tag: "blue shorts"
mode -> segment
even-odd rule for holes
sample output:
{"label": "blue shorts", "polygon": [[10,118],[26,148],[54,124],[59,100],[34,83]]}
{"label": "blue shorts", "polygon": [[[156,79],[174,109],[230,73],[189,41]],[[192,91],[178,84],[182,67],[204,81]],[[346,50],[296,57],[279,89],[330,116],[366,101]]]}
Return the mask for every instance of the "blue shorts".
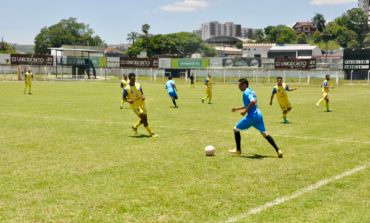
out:
{"label": "blue shorts", "polygon": [[172,92],[170,92],[168,93],[171,98],[177,99],[178,97],[176,92],[174,91]]}
{"label": "blue shorts", "polygon": [[241,130],[246,130],[250,128],[252,126],[261,132],[261,133],[266,132],[265,126],[264,123],[262,116],[258,116],[260,117],[245,117],[239,121],[235,127],[236,129]]}

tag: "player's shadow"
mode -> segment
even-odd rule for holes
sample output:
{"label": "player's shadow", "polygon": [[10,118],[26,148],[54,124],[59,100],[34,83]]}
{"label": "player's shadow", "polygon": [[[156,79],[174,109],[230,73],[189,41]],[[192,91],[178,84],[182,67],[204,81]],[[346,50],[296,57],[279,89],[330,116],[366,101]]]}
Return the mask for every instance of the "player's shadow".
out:
{"label": "player's shadow", "polygon": [[255,154],[251,155],[243,155],[239,157],[241,157],[251,159],[255,159],[260,160],[266,158],[275,158],[274,156],[270,156]]}
{"label": "player's shadow", "polygon": [[152,137],[148,135],[144,135],[143,134],[139,135],[130,136],[128,137],[135,138],[150,138]]}

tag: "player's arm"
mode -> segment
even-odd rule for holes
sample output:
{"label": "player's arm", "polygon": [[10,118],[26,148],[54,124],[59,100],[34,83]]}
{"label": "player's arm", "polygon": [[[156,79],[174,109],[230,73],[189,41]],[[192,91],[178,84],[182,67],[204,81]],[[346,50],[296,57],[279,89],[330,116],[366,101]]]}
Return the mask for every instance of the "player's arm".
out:
{"label": "player's arm", "polygon": [[145,99],[145,98],[142,88],[140,86],[140,89],[139,89],[142,94],[142,101],[146,100]]}
{"label": "player's arm", "polygon": [[272,94],[270,100],[270,105],[274,104],[273,103],[273,99],[275,94],[277,93],[275,87],[272,92]]}
{"label": "player's arm", "polygon": [[296,88],[290,88],[287,84],[286,89],[288,91],[293,91],[298,89]]}
{"label": "player's arm", "polygon": [[128,93],[126,89],[124,89],[123,92],[123,96],[122,97],[123,101],[128,102],[130,104],[134,103],[132,102],[134,101],[127,98],[128,97]]}
{"label": "player's arm", "polygon": [[121,89],[122,88],[124,88],[124,85],[122,81],[120,84]]}
{"label": "player's arm", "polygon": [[249,110],[251,108],[256,104],[256,100],[254,99],[252,99],[247,107],[243,107],[245,106],[238,108],[232,108],[232,112],[241,111],[240,114],[244,116]]}
{"label": "player's arm", "polygon": [[173,88],[177,91],[179,90],[177,89],[175,84],[173,84]]}

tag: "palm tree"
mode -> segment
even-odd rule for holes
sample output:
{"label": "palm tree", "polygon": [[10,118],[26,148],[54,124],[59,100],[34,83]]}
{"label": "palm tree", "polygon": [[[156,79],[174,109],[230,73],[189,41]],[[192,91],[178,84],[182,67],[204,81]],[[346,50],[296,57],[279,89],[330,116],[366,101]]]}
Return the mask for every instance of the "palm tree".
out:
{"label": "palm tree", "polygon": [[139,35],[137,32],[132,32],[128,34],[127,35],[127,39],[130,43],[135,44],[135,41],[138,39]]}
{"label": "palm tree", "polygon": [[147,39],[148,36],[149,30],[150,29],[150,25],[146,24],[143,24],[142,27],[142,31]]}
{"label": "palm tree", "polygon": [[145,40],[146,50],[148,50],[148,35],[150,27],[151,26],[147,24],[143,24],[142,27],[142,32],[143,32],[145,36]]}
{"label": "palm tree", "polygon": [[312,17],[312,22],[314,26],[318,29],[319,32],[323,32],[324,28],[325,30],[325,25],[326,21],[323,15],[318,13],[317,12],[313,18]]}

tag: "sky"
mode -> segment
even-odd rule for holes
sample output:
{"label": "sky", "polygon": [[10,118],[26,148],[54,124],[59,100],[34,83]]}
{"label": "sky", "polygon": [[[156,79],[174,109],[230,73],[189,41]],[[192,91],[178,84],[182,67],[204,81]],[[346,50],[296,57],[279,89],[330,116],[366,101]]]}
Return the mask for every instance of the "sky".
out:
{"label": "sky", "polygon": [[269,25],[277,25],[282,24],[291,26],[298,21],[309,21],[317,13],[323,14],[326,20],[330,21],[340,16],[349,9],[358,7],[358,0],[58,0],[1,0],[0,29],[0,36],[7,42],[21,44],[33,44],[35,37],[43,27],[47,27],[57,23],[62,19],[74,17],[80,22],[87,24],[108,44],[116,44],[127,43],[127,34],[131,32],[141,32],[141,26],[146,23],[150,25],[150,34],[163,34],[184,31],[190,32],[200,28],[202,23],[211,21],[228,22],[233,22],[249,28],[263,28]]}

